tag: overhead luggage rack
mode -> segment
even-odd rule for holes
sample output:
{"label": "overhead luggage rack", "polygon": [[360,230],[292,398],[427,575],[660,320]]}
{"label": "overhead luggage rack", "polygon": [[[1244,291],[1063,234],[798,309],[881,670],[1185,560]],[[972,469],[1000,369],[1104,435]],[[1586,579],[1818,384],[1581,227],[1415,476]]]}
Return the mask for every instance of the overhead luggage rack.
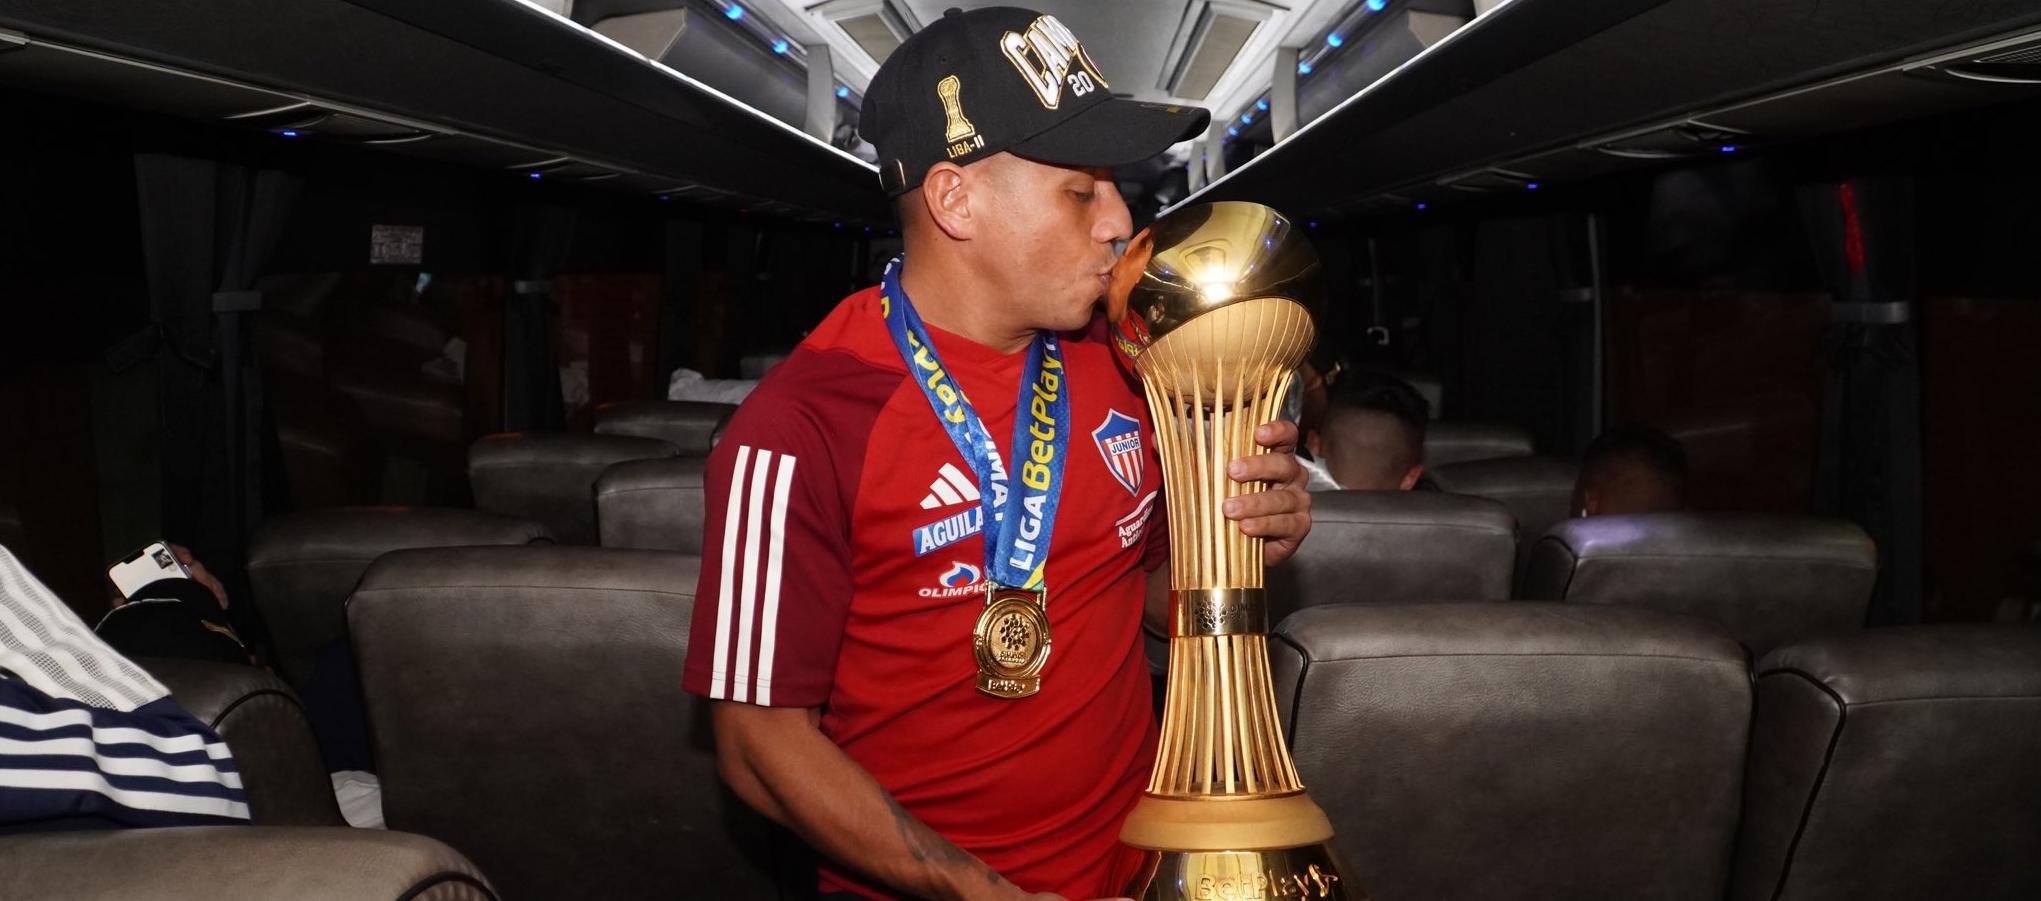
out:
{"label": "overhead luggage rack", "polygon": [[425,4],[384,0],[223,0],[200,4],[80,4],[49,0],[0,0],[0,85],[260,129],[286,140],[341,141],[425,157],[580,183],[607,189],[672,197],[676,185],[715,186],[688,198],[737,207],[801,210],[809,218],[880,224],[889,218],[871,165],[566,18],[524,3],[501,0],[439,0]]}
{"label": "overhead luggage rack", "polygon": [[1508,0],[1424,49],[1282,141],[1181,201],[1253,200],[1325,222],[1414,209],[1516,186],[1543,186],[1628,168],[1723,154],[1927,114],[2035,96],[2041,89],[2033,59],[2041,59],[2041,7],[2028,0],[1988,0],[1956,6],[1887,0],[1852,3],[1725,3],[1718,0]]}

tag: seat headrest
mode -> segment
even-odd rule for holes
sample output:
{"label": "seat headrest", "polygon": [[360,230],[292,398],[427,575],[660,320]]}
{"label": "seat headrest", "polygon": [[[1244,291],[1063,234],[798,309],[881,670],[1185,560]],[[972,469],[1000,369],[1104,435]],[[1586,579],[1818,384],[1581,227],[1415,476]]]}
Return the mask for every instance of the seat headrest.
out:
{"label": "seat headrest", "polygon": [[1317,662],[1422,656],[1447,657],[1499,653],[1561,657],[1608,655],[1733,662],[1741,669],[1746,658],[1743,649],[1718,627],[1700,619],[1640,609],[1618,608],[1580,610],[1559,604],[1511,601],[1507,602],[1380,605],[1332,605],[1300,611],[1277,627],[1277,634],[1307,660]]}
{"label": "seat headrest", "polygon": [[347,605],[360,665],[390,826],[438,836],[466,852],[513,898],[652,898],[672,896],[675,886],[712,886],[715,898],[772,897],[763,822],[731,794],[717,775],[706,701],[682,691],[699,563],[693,555],[612,548],[537,547],[427,550],[394,553],[377,562]]}
{"label": "seat headrest", "polygon": [[1525,598],[1643,606],[1704,617],[1722,624],[1759,654],[1784,642],[1823,633],[1861,627],[1877,568],[1875,545],[1857,525],[1842,520],[1790,515],[1685,512],[1575,518],[1554,525],[1532,548],[1523,586]]}
{"label": "seat headrest", "polygon": [[2041,629],[2028,625],[1952,624],[1879,628],[1803,642],[1771,651],[1759,665],[1757,708],[1749,755],[1749,790],[1728,897],[1734,901],[1812,898],[1961,898],[1979,901],[2021,901],[2041,896],[2041,868],[2032,864],[2041,827],[2041,765]]}
{"label": "seat headrest", "polygon": [[1821,684],[1841,702],[1852,705],[1943,699],[2001,698],[2041,698],[2041,627],[2030,625],[1939,624],[1915,627],[1870,629],[1848,635],[1822,637],[1781,647],[1766,654],[1758,668],[1760,675],[1790,671]]}
{"label": "seat headrest", "polygon": [[1434,421],[1427,425],[1423,448],[1425,465],[1432,467],[1472,461],[1532,456],[1534,452],[1533,436],[1521,427],[1499,423],[1454,421]]}
{"label": "seat headrest", "polygon": [[1419,491],[1337,491],[1312,493],[1313,532],[1290,560],[1271,568],[1268,574],[1272,622],[1301,607],[1338,603],[1396,603],[1508,599],[1515,551],[1514,521],[1504,505],[1488,499]]}
{"label": "seat headrest", "polygon": [[471,472],[501,468],[568,466],[597,469],[590,476],[590,483],[599,470],[620,461],[675,456],[680,451],[673,443],[663,440],[633,436],[554,433],[504,433],[484,436],[469,448],[469,467]]}
{"label": "seat headrest", "polygon": [[602,546],[676,551],[697,554],[702,550],[706,499],[703,486],[706,458],[676,457],[659,459],[625,461],[605,469],[595,486],[599,542]]}
{"label": "seat headrest", "polygon": [[628,460],[673,457],[680,451],[673,443],[650,438],[591,434],[536,433],[492,435],[479,440],[469,450],[468,470],[477,508],[525,516],[545,523],[561,543],[586,545],[596,542],[597,520],[593,489],[600,474],[611,465]]}
{"label": "seat headrest", "polygon": [[375,507],[314,510],[279,515],[262,522],[251,538],[247,571],[255,602],[270,632],[280,672],[296,686],[306,686],[319,653],[345,636],[342,605],[371,563],[386,553],[399,549],[483,545],[522,545],[553,540],[548,528],[536,522],[512,516],[463,509],[418,507]]}
{"label": "seat headrest", "polygon": [[1541,456],[1520,456],[1453,463],[1429,467],[1428,471],[1442,491],[1495,499],[1508,503],[1515,498],[1533,495],[1543,497],[1557,495],[1570,499],[1578,474],[1578,464],[1572,460]]}
{"label": "seat headrest", "polygon": [[362,568],[384,553],[397,549],[481,545],[524,545],[553,538],[542,524],[518,517],[467,509],[432,507],[363,507],[303,511],[276,515],[262,522],[251,539],[248,568],[252,570],[341,562],[358,563]]}
{"label": "seat headrest", "polygon": [[597,483],[596,490],[598,496],[645,490],[701,490],[707,462],[701,457],[675,457],[624,461],[613,465],[604,470]]}
{"label": "seat headrest", "polygon": [[651,400],[606,404],[597,409],[594,431],[598,434],[645,437],[665,440],[677,446],[682,454],[705,458],[712,448],[714,437],[736,409],[736,405],[695,401]]}
{"label": "seat headrest", "polygon": [[1751,706],[1749,676],[1742,647],[1709,623],[1652,611],[1510,602],[1481,604],[1349,605],[1307,608],[1284,621],[1270,645],[1274,683],[1300,776],[1333,822],[1335,845],[1370,898],[1559,898],[1581,895],[1633,898],[1661,895],[1665,886],[1693,887],[1685,896],[1706,897],[1720,886],[1736,833]]}
{"label": "seat headrest", "polygon": [[[352,595],[401,593],[448,598],[471,592],[495,592],[505,589],[546,595],[652,591],[682,597],[693,597],[699,561],[693,555],[638,550],[551,546],[432,548],[391,552],[378,560],[366,573]],[[518,628],[512,623],[502,623],[499,628]],[[477,629],[496,628],[477,622]]]}

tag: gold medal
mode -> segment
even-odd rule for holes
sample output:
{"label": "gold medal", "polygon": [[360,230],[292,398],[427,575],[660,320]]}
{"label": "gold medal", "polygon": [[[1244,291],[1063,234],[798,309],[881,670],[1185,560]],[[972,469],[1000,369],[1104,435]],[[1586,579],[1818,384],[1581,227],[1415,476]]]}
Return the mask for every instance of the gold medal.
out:
{"label": "gold medal", "polygon": [[1046,599],[1044,591],[1011,588],[988,583],[986,604],[974,628],[973,646],[979,667],[977,686],[980,691],[997,698],[1016,699],[1028,697],[1040,691],[1040,676],[1050,652],[1050,625],[1045,611]]}

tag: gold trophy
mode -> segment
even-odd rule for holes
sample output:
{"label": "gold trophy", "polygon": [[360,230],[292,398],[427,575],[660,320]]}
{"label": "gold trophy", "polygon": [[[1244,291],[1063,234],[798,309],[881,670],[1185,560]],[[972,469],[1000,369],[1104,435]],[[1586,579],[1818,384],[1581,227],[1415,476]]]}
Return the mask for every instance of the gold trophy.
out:
{"label": "gold trophy", "polygon": [[1139,871],[1128,875],[1123,893],[1142,901],[1305,898],[1365,899],[1364,893],[1344,880],[1329,844],[1334,832],[1323,811],[1306,795],[1280,727],[1268,662],[1263,547],[1221,514],[1224,499],[1262,490],[1260,485],[1235,483],[1224,472],[1229,461],[1264,452],[1252,439],[1256,427],[1277,418],[1284,397],[1315,336],[1311,304],[1318,302],[1318,257],[1291,221],[1265,206],[1240,201],[1186,207],[1161,219],[1133,239],[1114,272],[1107,299],[1116,350],[1144,385],[1154,420],[1165,483],[1172,558],[1170,669],[1155,768],[1148,788],[1123,826],[1121,841],[1145,853]]}

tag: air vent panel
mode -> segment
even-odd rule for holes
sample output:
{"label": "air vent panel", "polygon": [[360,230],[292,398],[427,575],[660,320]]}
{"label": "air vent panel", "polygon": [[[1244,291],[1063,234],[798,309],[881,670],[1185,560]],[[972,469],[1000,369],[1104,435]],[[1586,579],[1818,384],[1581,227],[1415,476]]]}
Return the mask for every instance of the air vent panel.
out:
{"label": "air vent panel", "polygon": [[1195,99],[1206,98],[1220,79],[1232,65],[1259,25],[1259,20],[1207,6],[1201,13],[1198,24],[1192,33],[1188,49],[1181,57],[1172,76],[1162,86],[1171,96]]}

